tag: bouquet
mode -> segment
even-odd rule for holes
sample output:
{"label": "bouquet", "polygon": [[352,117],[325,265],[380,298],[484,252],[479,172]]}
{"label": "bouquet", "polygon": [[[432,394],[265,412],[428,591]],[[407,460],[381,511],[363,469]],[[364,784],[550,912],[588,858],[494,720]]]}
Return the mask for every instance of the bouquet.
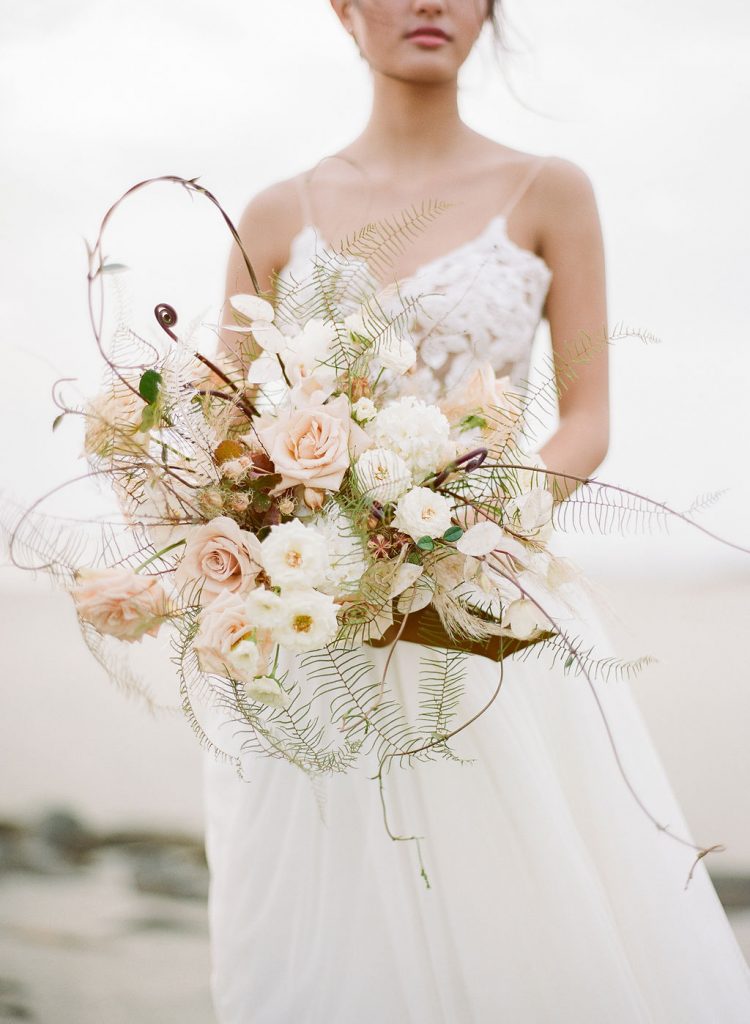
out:
{"label": "bouquet", "polygon": [[[405,387],[417,355],[405,328],[414,298],[392,303],[373,284],[372,267],[441,209],[429,203],[397,222],[371,225],[337,251],[320,254],[307,281],[278,284],[275,304],[256,292],[230,298],[231,322],[222,325],[237,338],[236,352],[207,357],[177,332],[178,313],[166,303],[155,308],[162,344],[139,338],[122,323],[108,343],[93,312],[93,288],[123,271],[101,256],[102,229],[89,255],[89,294],[95,338],[105,364],[104,388],[81,406],[65,402],[59,390],[60,417],[82,416],[89,475],[109,481],[124,515],[122,524],[93,524],[96,534],[74,544],[72,524],[55,529],[33,507],[13,526],[11,552],[34,552],[71,593],[86,642],[112,675],[132,688],[135,680],[123,651],[169,630],[184,712],[202,743],[224,757],[202,724],[199,704],[218,706],[245,732],[247,746],[260,754],[289,760],[311,776],[352,769],[364,754],[375,753],[380,784],[387,768],[441,756],[457,759],[449,740],[460,729],[436,709],[459,704],[469,653],[499,662],[498,694],[504,657],[546,651],[586,677],[635,672],[647,661],[600,660],[562,625],[578,570],[550,549],[552,529],[605,508],[603,528],[693,518],[621,488],[582,479],[579,493],[560,500],[552,473],[529,447],[529,423],[554,386],[552,377],[533,390],[496,377],[491,365],[478,365],[466,382],[432,405]],[[450,653],[420,686],[425,728],[408,722],[388,686],[389,657],[377,659],[376,648],[416,643],[429,666],[436,650]],[[181,185],[219,203],[194,180],[169,178]]]}

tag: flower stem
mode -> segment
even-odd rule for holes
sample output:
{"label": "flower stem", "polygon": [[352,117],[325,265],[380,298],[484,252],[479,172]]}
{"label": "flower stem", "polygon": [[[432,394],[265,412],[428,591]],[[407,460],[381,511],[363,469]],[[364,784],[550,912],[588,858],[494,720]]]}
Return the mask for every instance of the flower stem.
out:
{"label": "flower stem", "polygon": [[135,572],[138,573],[163,555],[186,543],[185,539],[181,539],[156,552],[147,559],[136,568]]}

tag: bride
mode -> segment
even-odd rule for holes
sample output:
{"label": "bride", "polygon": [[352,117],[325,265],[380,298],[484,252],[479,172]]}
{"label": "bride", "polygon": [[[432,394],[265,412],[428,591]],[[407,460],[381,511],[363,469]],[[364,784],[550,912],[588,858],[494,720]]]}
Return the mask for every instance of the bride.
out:
{"label": "bride", "polygon": [[[387,794],[391,832],[424,837],[418,862],[414,843],[394,841],[385,833],[378,787],[364,770],[326,777],[314,794],[306,775],[286,762],[247,757],[244,780],[229,766],[205,755],[205,788],[213,998],[221,1024],[487,1024],[503,1020],[526,1024],[738,1024],[750,1020],[750,973],[701,859],[684,887],[697,849],[625,681],[619,679],[588,689],[578,677],[530,658],[506,663],[502,693],[491,709],[457,738],[456,751],[472,763],[429,762],[388,775]],[[578,166],[559,157],[529,155],[479,135],[462,123],[457,110],[457,75],[487,20],[498,26],[499,3],[488,0],[332,0],[333,8],[371,68],[375,97],[367,127],[350,145],[303,174],[270,187],[251,200],[238,229],[264,289],[272,290],[273,274],[302,280],[315,253],[360,228],[434,196],[452,204],[395,258],[388,281],[426,299],[410,330],[420,358],[408,386],[428,401],[447,393],[484,362],[519,382],[526,376],[535,328],[547,317],[558,370],[566,342],[580,333],[607,335],[602,235],[591,182]],[[608,447],[608,372],[605,345],[560,397],[559,428],[539,452],[545,464],[561,474],[587,478],[599,467]],[[470,718],[497,686],[497,664],[469,654],[461,713]],[[400,642],[388,671],[394,693],[407,709],[415,707],[419,648]],[[229,260],[227,295],[252,290],[238,249]],[[591,605],[581,615],[601,654],[608,640]]]}

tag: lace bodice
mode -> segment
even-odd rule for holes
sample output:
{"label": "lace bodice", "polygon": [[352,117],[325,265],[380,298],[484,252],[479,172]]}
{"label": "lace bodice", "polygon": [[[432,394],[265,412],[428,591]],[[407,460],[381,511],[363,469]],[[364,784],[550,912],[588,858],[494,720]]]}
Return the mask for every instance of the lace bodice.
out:
{"label": "lace bodice", "polygon": [[[409,320],[409,335],[419,354],[413,370],[399,379],[401,393],[414,393],[430,402],[468,378],[477,366],[488,361],[499,376],[507,375],[518,385],[527,377],[532,345],[553,273],[543,258],[511,241],[507,232],[507,212],[493,216],[478,236],[419,267],[413,274],[379,292],[379,299],[386,310],[399,311],[405,298],[419,299],[416,310]],[[330,248],[314,224],[306,224],[292,241],[288,263],[280,273],[281,279],[301,281],[308,275],[315,253]],[[522,183],[524,190],[537,168]]]}

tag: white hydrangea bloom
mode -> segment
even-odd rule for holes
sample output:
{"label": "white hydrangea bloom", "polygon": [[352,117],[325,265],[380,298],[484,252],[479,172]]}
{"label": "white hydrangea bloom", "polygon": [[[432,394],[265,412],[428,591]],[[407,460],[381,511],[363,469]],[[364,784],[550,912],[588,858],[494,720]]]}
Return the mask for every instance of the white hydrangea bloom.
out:
{"label": "white hydrangea bloom", "polygon": [[377,444],[393,451],[403,459],[409,467],[415,480],[420,480],[441,468],[455,456],[455,443],[450,440],[450,426],[448,420],[436,406],[429,405],[415,396],[407,395],[393,402],[381,410],[367,427],[367,432]]}

